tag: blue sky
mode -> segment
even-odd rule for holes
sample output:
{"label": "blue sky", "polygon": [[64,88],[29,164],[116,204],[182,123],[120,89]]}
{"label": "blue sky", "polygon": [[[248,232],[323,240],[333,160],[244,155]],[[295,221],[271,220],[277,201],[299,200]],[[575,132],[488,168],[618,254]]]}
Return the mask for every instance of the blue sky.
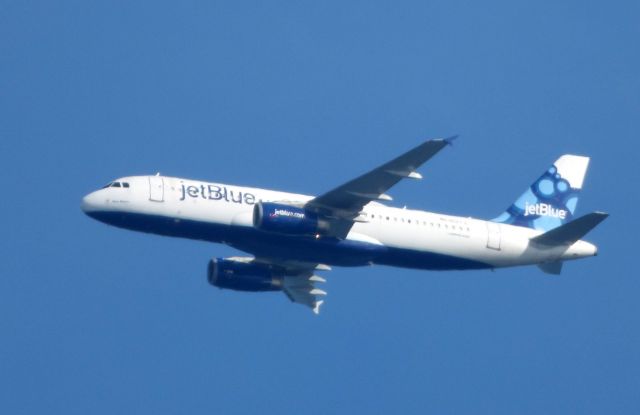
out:
{"label": "blue sky", "polygon": [[[640,101],[639,4],[635,2],[395,2],[220,2],[6,1],[0,1],[0,157],[4,180],[0,248],[0,407],[2,413],[224,413],[373,413],[505,414],[634,413],[640,412],[640,314],[637,264],[638,144]],[[386,268],[334,269],[328,276],[328,300],[319,318],[279,294],[244,294],[218,290],[205,283],[207,259],[237,253],[224,246],[138,234],[104,226],[82,215],[80,197],[117,176],[160,173],[313,194],[328,190],[428,138],[460,134],[460,139],[422,169],[425,181],[401,183],[390,192],[398,205],[483,218],[499,215],[559,154],[573,153],[593,156],[578,212],[605,210],[613,215],[588,237],[601,248],[599,257],[566,265],[562,277],[549,277],[533,267],[495,271],[438,273]]]}

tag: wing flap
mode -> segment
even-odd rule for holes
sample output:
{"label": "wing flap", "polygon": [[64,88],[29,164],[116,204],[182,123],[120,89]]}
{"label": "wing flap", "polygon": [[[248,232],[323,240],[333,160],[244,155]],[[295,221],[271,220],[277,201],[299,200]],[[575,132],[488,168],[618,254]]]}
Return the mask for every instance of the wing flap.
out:
{"label": "wing flap", "polygon": [[253,259],[251,258],[247,259],[273,267],[279,275],[282,275],[282,290],[289,299],[293,302],[301,304],[311,308],[315,314],[318,314],[320,307],[324,301],[322,298],[327,295],[327,292],[317,287],[316,284],[326,283],[326,279],[320,276],[315,274],[315,271],[330,271],[331,267],[325,264],[304,262],[291,260],[281,260],[272,258],[261,257]]}
{"label": "wing flap", "polygon": [[307,306],[311,308],[315,314],[318,314],[320,307],[324,301],[319,298],[326,296],[327,292],[319,288],[315,287],[315,283],[322,283],[326,281],[325,279],[316,275],[298,275],[296,276],[286,276],[283,281],[283,289],[288,298],[293,302],[296,302]]}

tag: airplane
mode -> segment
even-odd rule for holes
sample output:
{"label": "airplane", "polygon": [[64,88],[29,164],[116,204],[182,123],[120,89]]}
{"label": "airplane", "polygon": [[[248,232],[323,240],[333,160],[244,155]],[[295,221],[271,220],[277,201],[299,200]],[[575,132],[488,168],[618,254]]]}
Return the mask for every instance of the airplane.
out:
{"label": "airplane", "polygon": [[316,271],[328,271],[333,266],[347,267],[381,265],[426,270],[467,270],[490,269],[536,264],[544,273],[557,275],[561,272],[564,262],[597,255],[597,246],[580,239],[609,216],[605,213],[594,212],[574,219],[578,198],[590,159],[583,156],[564,154],[550,167],[502,214],[490,221],[388,206],[383,203],[393,199],[385,193],[402,179],[422,179],[418,168],[451,143],[455,137],[428,140],[390,161],[319,196],[313,196],[157,175],[118,178],[84,197],[80,206],[86,215],[103,223],[135,231],[225,244],[252,255],[244,257],[213,258],[208,262],[207,275],[209,283],[220,288],[241,291],[283,291],[291,301],[307,306],[317,315],[326,292],[319,287],[325,280]]}

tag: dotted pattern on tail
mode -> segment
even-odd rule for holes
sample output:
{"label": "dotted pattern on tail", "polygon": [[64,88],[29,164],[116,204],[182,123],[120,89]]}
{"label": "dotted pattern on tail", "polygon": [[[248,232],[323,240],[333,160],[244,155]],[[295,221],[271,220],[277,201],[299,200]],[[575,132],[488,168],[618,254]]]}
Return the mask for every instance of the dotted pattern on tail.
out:
{"label": "dotted pattern on tail", "polygon": [[571,220],[577,205],[579,189],[571,188],[570,183],[559,174],[557,167],[553,165],[513,204],[501,215],[492,221],[497,222],[547,231],[557,227]]}

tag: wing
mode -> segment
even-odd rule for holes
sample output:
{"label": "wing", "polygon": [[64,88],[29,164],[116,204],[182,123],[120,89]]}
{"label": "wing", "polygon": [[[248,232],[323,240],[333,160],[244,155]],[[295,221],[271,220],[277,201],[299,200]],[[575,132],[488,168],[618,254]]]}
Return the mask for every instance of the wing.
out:
{"label": "wing", "polygon": [[317,264],[294,261],[285,261],[263,258],[256,258],[253,261],[263,264],[275,269],[282,275],[282,290],[292,302],[300,303],[311,308],[315,314],[318,314],[320,307],[325,301],[321,299],[328,293],[317,287],[316,284],[326,282],[325,278],[315,275],[315,271],[327,271],[331,269],[329,266],[322,264]]}
{"label": "wing", "polygon": [[284,277],[283,291],[291,301],[305,305],[311,308],[315,314],[318,314],[320,306],[325,302],[319,298],[326,296],[327,292],[314,286],[317,282],[326,282],[326,280],[320,276],[311,273],[304,275],[300,275],[293,277]]}
{"label": "wing", "polygon": [[374,200],[392,200],[385,192],[404,178],[422,179],[422,176],[415,171],[419,167],[442,149],[451,143],[456,137],[429,140],[396,158],[330,191],[307,202],[306,208],[316,211],[331,220],[331,232],[334,236],[345,237],[351,227],[365,205]]}

